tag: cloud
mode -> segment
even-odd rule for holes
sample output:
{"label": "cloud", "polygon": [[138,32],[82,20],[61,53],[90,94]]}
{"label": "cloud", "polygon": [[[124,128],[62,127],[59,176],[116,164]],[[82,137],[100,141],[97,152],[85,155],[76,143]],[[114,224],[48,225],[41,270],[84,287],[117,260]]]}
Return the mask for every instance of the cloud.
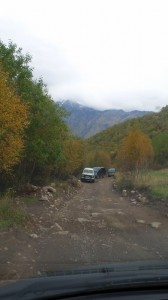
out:
{"label": "cloud", "polygon": [[105,0],[62,0],[34,1],[30,0],[27,6],[20,0],[7,0],[1,4],[0,18],[1,22],[1,39],[6,42],[10,39],[25,51],[32,54],[32,65],[34,69],[34,76],[38,78],[42,76],[48,87],[50,93],[55,100],[62,99],[72,99],[97,108],[106,108],[143,109],[155,110],[157,106],[166,106],[168,97],[168,61],[167,57],[168,49],[168,22],[167,15],[168,3],[164,0],[126,0]]}

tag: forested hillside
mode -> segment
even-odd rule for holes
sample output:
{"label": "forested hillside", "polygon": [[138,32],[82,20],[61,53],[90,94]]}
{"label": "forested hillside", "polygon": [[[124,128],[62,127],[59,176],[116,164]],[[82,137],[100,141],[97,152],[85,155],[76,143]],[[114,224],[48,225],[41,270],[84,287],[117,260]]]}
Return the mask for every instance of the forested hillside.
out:
{"label": "forested hillside", "polygon": [[138,118],[130,120],[114,126],[103,131],[95,135],[87,140],[87,144],[89,151],[103,151],[110,154],[112,160],[114,160],[121,144],[123,140],[128,134],[132,129],[138,129],[149,137],[152,143],[154,149],[155,159],[158,163],[165,166],[168,162],[168,106],[165,106],[159,113],[155,113]]}

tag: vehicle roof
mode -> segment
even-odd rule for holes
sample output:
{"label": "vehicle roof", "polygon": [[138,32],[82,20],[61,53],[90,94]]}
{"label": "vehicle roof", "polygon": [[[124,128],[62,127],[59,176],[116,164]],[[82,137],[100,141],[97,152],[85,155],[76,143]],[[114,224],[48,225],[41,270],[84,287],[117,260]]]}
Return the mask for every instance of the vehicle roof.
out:
{"label": "vehicle roof", "polygon": [[94,167],[93,169],[98,171],[98,170],[102,169],[106,169],[103,167]]}

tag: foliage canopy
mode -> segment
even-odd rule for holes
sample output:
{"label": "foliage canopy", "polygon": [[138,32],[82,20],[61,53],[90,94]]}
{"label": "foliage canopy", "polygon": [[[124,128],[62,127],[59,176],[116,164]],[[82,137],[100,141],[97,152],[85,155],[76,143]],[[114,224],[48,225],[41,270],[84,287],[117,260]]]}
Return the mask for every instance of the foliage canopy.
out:
{"label": "foliage canopy", "polygon": [[7,82],[8,77],[0,68],[0,172],[4,171],[9,172],[14,165],[20,160],[21,152],[23,151],[24,141],[24,131],[28,124],[28,106],[20,100],[20,97],[16,95],[12,87],[11,88]]}
{"label": "foliage canopy", "polygon": [[123,141],[117,155],[117,160],[119,167],[120,167],[125,170],[136,171],[138,171],[147,167],[151,161],[153,157],[153,149],[151,143],[149,139],[145,134],[138,130],[131,130],[127,136]]}

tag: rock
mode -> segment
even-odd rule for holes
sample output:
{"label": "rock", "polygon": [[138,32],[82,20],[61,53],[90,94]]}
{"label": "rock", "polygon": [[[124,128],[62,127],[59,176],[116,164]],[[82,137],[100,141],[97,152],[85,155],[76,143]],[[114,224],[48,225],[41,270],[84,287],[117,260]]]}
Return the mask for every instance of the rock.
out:
{"label": "rock", "polygon": [[152,226],[150,227],[157,229],[160,227],[161,223],[159,222],[153,222],[149,224]]}
{"label": "rock", "polygon": [[79,180],[75,177],[74,176],[70,176],[68,180],[68,183],[72,186],[76,188],[80,188],[82,186],[80,180]]}
{"label": "rock", "polygon": [[106,224],[102,223],[98,223],[100,224],[97,224],[97,227],[101,229],[104,228],[106,228]]}
{"label": "rock", "polygon": [[56,189],[51,186],[45,186],[47,187],[43,187],[43,189],[45,192],[56,193]]}
{"label": "rock", "polygon": [[99,217],[97,216],[101,215],[101,213],[94,212],[90,214],[92,215],[90,216],[95,217]]}
{"label": "rock", "polygon": [[61,231],[63,231],[63,228],[57,223],[55,223],[55,226]]}
{"label": "rock", "polygon": [[39,187],[36,186],[28,183],[26,184],[22,186],[21,186],[19,190],[22,192],[26,193],[30,193],[38,191]]}
{"label": "rock", "polygon": [[52,196],[54,195],[49,192],[47,192],[46,195],[51,199],[53,199],[54,196]]}
{"label": "rock", "polygon": [[133,189],[131,192],[131,194],[135,194],[136,193]]}
{"label": "rock", "polygon": [[57,233],[57,234],[62,235],[66,235],[70,232],[68,231],[60,231],[58,232]]}
{"label": "rock", "polygon": [[138,195],[138,201],[140,201],[142,203],[147,203],[149,201],[146,199],[147,198],[141,195]]}
{"label": "rock", "polygon": [[92,206],[90,205],[88,205],[84,208],[89,211],[92,210]]}
{"label": "rock", "polygon": [[33,233],[29,235],[31,236],[30,237],[35,239],[38,238],[38,235],[34,233]]}
{"label": "rock", "polygon": [[49,201],[49,199],[47,195],[42,195],[40,199],[38,200],[43,201]]}
{"label": "rock", "polygon": [[81,223],[85,222],[89,222],[91,221],[85,218],[78,218],[77,220]]}
{"label": "rock", "polygon": [[52,193],[56,193],[56,189],[50,186],[48,188],[48,192]]}
{"label": "rock", "polygon": [[80,188],[82,185],[81,181],[79,179],[78,181],[78,187]]}
{"label": "rock", "polygon": [[137,204],[137,203],[136,199],[130,199],[131,204]]}
{"label": "rock", "polygon": [[118,187],[117,184],[113,183],[113,186],[114,190],[117,190]]}
{"label": "rock", "polygon": [[125,198],[127,195],[127,190],[122,190],[122,194]]}
{"label": "rock", "polygon": [[70,235],[71,239],[72,239],[76,241],[80,239],[78,235],[76,234],[72,234]]}
{"label": "rock", "polygon": [[37,275],[41,276],[39,275],[43,274],[39,271],[37,271]]}
{"label": "rock", "polygon": [[147,197],[142,197],[140,201],[143,203],[147,203],[149,201],[145,198]]}
{"label": "rock", "polygon": [[122,215],[124,215],[124,212],[119,210],[117,213],[117,214]]}
{"label": "rock", "polygon": [[139,219],[137,219],[136,222],[141,224],[145,224],[145,220]]}

